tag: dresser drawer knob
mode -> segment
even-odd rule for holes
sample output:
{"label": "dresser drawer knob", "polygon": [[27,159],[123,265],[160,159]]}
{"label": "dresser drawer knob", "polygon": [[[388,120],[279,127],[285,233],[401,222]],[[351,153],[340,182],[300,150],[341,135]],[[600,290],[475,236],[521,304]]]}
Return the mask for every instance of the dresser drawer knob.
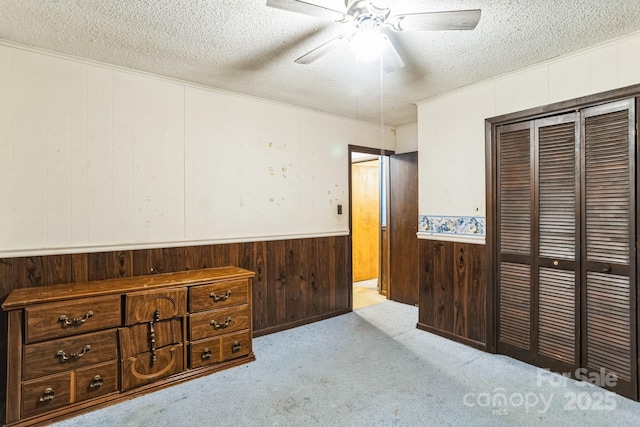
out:
{"label": "dresser drawer knob", "polygon": [[230,324],[232,320],[231,316],[229,316],[224,323],[218,323],[214,320],[211,320],[210,323],[214,328],[216,330],[227,328]]}
{"label": "dresser drawer knob", "polygon": [[75,318],[69,318],[69,317],[65,315],[61,315],[58,320],[67,326],[78,324],[82,324],[86,322],[88,319],[94,315],[93,311],[88,311],[84,316]]}
{"label": "dresser drawer knob", "polygon": [[241,348],[241,344],[237,341],[234,341],[232,347],[232,352],[234,353],[239,352]]}
{"label": "dresser drawer knob", "polygon": [[55,396],[55,391],[51,388],[49,387],[44,390],[39,399],[40,402],[45,402],[53,400]]}
{"label": "dresser drawer knob", "polygon": [[89,387],[91,388],[95,388],[100,387],[103,383],[103,378],[99,375],[95,375],[97,376],[94,376],[90,383]]}
{"label": "dresser drawer knob", "polygon": [[66,351],[60,350],[56,353],[56,357],[60,357],[62,361],[67,361],[71,359],[78,359],[82,357],[91,349],[91,345],[85,345],[82,351],[80,352],[75,353],[71,353],[67,356],[65,352]]}
{"label": "dresser drawer knob", "polygon": [[213,291],[210,295],[211,298],[213,298],[214,302],[226,301],[230,296],[231,294],[231,290],[227,290],[226,293],[225,293],[221,295],[216,295]]}
{"label": "dresser drawer knob", "polygon": [[210,359],[212,355],[210,350],[209,348],[205,348],[202,353],[201,356],[202,359],[205,360]]}

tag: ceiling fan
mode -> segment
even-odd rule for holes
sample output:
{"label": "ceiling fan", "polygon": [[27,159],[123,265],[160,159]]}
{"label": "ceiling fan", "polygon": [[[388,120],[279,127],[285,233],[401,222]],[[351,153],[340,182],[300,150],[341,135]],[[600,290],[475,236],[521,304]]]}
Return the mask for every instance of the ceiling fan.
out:
{"label": "ceiling fan", "polygon": [[[309,64],[332,51],[345,46],[351,44],[357,52],[364,52],[368,46],[374,46],[375,54],[382,57],[382,65],[385,71],[389,72],[403,67],[404,63],[397,50],[388,37],[384,34],[382,30],[391,30],[396,32],[413,31],[470,30],[475,28],[480,18],[481,9],[467,10],[447,11],[392,15],[390,8],[378,7],[370,0],[345,0],[345,12],[340,11],[299,0],[267,0],[267,6],[297,13],[330,19],[339,23],[352,24],[351,30],[321,45],[295,60],[296,63]],[[378,40],[372,44],[369,40]]]}

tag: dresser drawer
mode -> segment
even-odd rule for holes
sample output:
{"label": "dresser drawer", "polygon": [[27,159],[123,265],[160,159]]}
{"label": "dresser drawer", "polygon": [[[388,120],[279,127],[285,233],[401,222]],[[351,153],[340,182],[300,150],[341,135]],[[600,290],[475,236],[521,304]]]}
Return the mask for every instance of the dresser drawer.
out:
{"label": "dresser drawer", "polygon": [[142,353],[122,360],[122,390],[125,391],[142,385],[147,384],[180,372],[184,369],[183,360],[183,344],[179,344],[166,347],[156,350],[156,361],[152,364],[152,352]]}
{"label": "dresser drawer", "polygon": [[250,313],[249,304],[237,306],[190,315],[190,338],[192,341],[220,335],[239,330],[250,328]]}
{"label": "dresser drawer", "polygon": [[45,379],[40,379],[33,381],[24,382],[22,385],[22,417],[26,417],[62,407],[71,403],[71,372],[62,374],[49,377]]}
{"label": "dresser drawer", "polygon": [[28,345],[24,345],[23,379],[26,380],[71,370],[99,363],[117,359],[117,345],[116,330],[108,330],[106,331],[96,332]]}
{"label": "dresser drawer", "polygon": [[190,358],[191,368],[195,368],[221,362],[221,351],[220,338],[218,337],[208,339],[190,343]]}
{"label": "dresser drawer", "polygon": [[125,323],[129,325],[137,323],[142,323],[182,316],[186,315],[186,306],[187,288],[175,288],[173,289],[166,289],[129,293],[125,297]]}
{"label": "dresser drawer", "polygon": [[25,308],[26,328],[25,338],[27,343],[72,335],[119,326],[121,322],[121,302],[119,294],[109,296],[78,299],[64,302],[44,304]]}
{"label": "dresser drawer", "polygon": [[248,281],[245,279],[208,284],[192,287],[189,291],[189,302],[190,312],[195,312],[206,311],[218,308],[248,303],[249,299],[248,292]]}
{"label": "dresser drawer", "polygon": [[119,329],[121,355],[123,358],[133,356],[137,354],[150,351],[151,347],[152,334],[155,341],[154,346],[156,349],[184,341],[182,337],[182,318],[173,318],[156,322],[138,324]]}
{"label": "dresser drawer", "polygon": [[118,390],[118,363],[115,359],[114,361],[79,369],[76,371],[75,380],[75,390],[76,396],[75,401],[80,401],[104,395]]}
{"label": "dresser drawer", "polygon": [[252,344],[250,332],[248,331],[238,333],[221,337],[221,358],[223,361],[246,355],[252,351]]}

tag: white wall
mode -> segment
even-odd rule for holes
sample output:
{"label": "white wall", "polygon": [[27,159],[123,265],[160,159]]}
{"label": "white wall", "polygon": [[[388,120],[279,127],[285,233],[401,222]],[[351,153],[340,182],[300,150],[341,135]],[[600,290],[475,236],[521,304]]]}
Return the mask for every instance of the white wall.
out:
{"label": "white wall", "polygon": [[396,148],[395,152],[398,154],[403,153],[413,152],[418,150],[418,122],[407,125],[396,127]]}
{"label": "white wall", "polygon": [[640,83],[640,32],[629,36],[552,60],[512,73],[433,98],[418,103],[419,163],[419,211],[421,215],[438,216],[485,216],[485,119],[496,116]]}
{"label": "white wall", "polygon": [[[73,59],[3,42],[0,46],[0,256],[100,250],[122,246],[135,247],[177,245],[198,242],[214,242],[343,234],[348,232],[348,144],[380,148],[380,126],[197,86],[106,65]],[[384,133],[384,148],[395,149],[395,139],[391,128]],[[337,203],[344,204],[344,215],[336,215]]]}

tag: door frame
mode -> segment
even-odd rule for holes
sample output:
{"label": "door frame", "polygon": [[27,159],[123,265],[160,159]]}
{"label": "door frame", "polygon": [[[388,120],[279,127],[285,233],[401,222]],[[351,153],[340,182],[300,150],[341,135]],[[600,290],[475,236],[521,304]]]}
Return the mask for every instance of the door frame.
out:
{"label": "door frame", "polygon": [[[352,223],[352,165],[352,152],[382,156],[390,156],[396,153],[392,150],[382,149],[353,145],[349,144],[348,147],[348,217],[349,237],[348,244],[349,270],[349,276],[352,283],[353,277],[353,265],[352,240],[353,236]],[[382,249],[379,252],[379,280],[382,273]],[[349,308],[353,310],[353,289],[349,294]],[[388,190],[385,193],[388,201]],[[380,239],[380,246],[382,243],[382,239]]]}

